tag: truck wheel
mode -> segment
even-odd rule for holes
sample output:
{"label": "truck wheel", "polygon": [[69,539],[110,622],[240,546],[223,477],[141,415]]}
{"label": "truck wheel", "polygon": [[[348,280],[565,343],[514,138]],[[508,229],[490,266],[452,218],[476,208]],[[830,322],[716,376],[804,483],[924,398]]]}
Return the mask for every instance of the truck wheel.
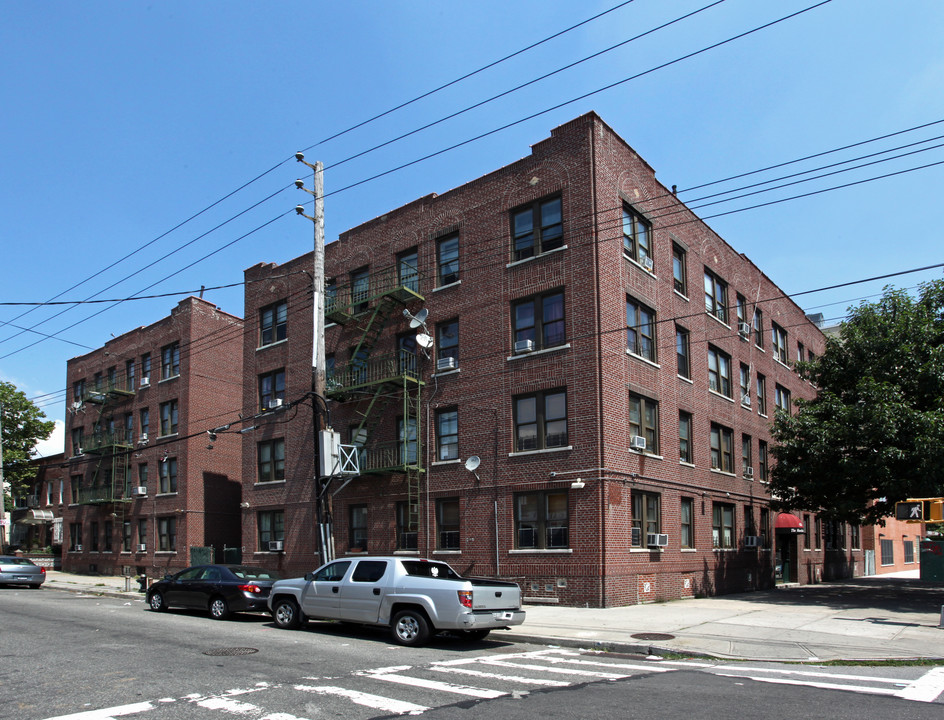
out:
{"label": "truck wheel", "polygon": [[463,638],[470,641],[478,641],[482,640],[488,636],[490,632],[490,629],[480,629],[476,630],[470,630],[461,632]]}
{"label": "truck wheel", "polygon": [[272,616],[275,623],[280,628],[293,630],[299,628],[301,624],[301,612],[296,602],[290,598],[283,598],[276,601],[272,610]]}
{"label": "truck wheel", "polygon": [[417,646],[422,644],[429,638],[430,630],[428,621],[421,611],[410,609],[400,611],[393,617],[392,631],[393,639],[399,644],[406,646]]}

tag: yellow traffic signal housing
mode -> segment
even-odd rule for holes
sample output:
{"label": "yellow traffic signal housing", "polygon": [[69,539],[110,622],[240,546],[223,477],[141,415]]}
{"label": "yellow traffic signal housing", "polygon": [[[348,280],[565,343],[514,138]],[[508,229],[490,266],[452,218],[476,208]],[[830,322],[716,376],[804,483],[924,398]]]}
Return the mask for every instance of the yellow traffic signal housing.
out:
{"label": "yellow traffic signal housing", "polygon": [[896,503],[896,520],[915,523],[937,523],[944,522],[944,498],[914,498]]}

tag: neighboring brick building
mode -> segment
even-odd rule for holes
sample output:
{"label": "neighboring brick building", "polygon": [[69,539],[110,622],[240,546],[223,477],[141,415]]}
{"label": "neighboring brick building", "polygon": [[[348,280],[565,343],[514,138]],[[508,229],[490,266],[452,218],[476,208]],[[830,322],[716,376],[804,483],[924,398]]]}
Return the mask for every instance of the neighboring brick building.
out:
{"label": "neighboring brick building", "polygon": [[[516,579],[530,601],[608,606],[767,587],[776,582],[816,582],[820,577],[861,574],[861,552],[849,527],[835,527],[836,550],[800,552],[801,519],[768,508],[769,426],[776,410],[815,393],[790,367],[794,359],[823,351],[824,336],[751,260],[731,248],[654,178],[654,170],[592,112],[555,129],[527,157],[441,195],[429,195],[346,232],[326,249],[326,340],[331,423],[347,441],[361,446],[362,476],[331,484],[336,554],[404,552],[445,559],[462,572]],[[312,472],[312,412],[292,405],[290,413],[274,411],[243,450],[244,544],[287,572],[302,572],[317,563]],[[247,270],[245,316],[259,331],[247,334],[243,415],[253,415],[277,397],[291,404],[311,388],[311,253],[283,265],[258,265]],[[411,330],[404,309],[415,315],[426,308],[425,324]],[[433,344],[427,354],[416,331],[428,331]],[[269,553],[270,543],[282,540],[285,553]],[[467,470],[470,455],[481,463]]]}
{"label": "neighboring brick building", "polygon": [[68,361],[68,410],[66,423],[67,507],[63,513],[63,570],[106,574],[143,573],[158,577],[203,558],[192,558],[191,548],[214,547],[218,556],[224,547],[240,546],[240,484],[237,476],[241,454],[241,435],[226,434],[212,442],[206,431],[237,420],[241,405],[243,321],[196,297],[182,300],[166,318],[111,339],[103,347]]}
{"label": "neighboring brick building", "polygon": [[868,568],[875,574],[886,574],[910,570],[917,571],[920,565],[919,548],[921,540],[927,537],[927,526],[922,523],[909,523],[900,521],[893,517],[887,517],[884,526],[863,526],[863,549],[871,552],[874,559],[874,567]]}
{"label": "neighboring brick building", "polygon": [[48,556],[48,568],[53,566],[53,553],[58,553],[62,538],[62,513],[65,506],[65,495],[66,473],[64,469],[64,453],[30,460],[30,464],[35,470],[35,477],[25,494],[14,498],[14,507],[11,514],[12,530],[11,546],[26,553]]}

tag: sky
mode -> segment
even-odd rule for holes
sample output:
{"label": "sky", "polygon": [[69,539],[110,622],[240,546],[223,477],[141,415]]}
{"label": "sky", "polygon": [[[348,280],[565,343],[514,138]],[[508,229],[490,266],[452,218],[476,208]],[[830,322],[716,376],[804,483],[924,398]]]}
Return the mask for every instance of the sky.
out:
{"label": "sky", "polygon": [[[260,262],[285,262],[312,249],[312,225],[292,209],[311,198],[293,185],[311,173],[293,160],[296,150],[325,163],[326,239],[424,195],[444,192],[523,157],[555,126],[594,110],[730,245],[747,256],[804,309],[838,322],[848,307],[877,296],[884,286],[910,287],[941,276],[941,268],[907,272],[944,263],[940,224],[944,178],[944,52],[944,4],[938,0],[783,0],[772,4],[749,0],[585,0],[581,3],[535,0],[459,2],[394,0],[384,2],[110,1],[28,3],[0,0],[0,380],[12,382],[58,423],[56,435],[39,449],[45,454],[61,451],[67,361],[122,333],[165,317],[181,298],[207,287],[204,297],[229,312],[242,316],[242,270]],[[877,160],[884,162],[777,189],[770,189]],[[702,197],[767,181],[764,185],[707,199]],[[813,159],[753,173],[815,154]]]}

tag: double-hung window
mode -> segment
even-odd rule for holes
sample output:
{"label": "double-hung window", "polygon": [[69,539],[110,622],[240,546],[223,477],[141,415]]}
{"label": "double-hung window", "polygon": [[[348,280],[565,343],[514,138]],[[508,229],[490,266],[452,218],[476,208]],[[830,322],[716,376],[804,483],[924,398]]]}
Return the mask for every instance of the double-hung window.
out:
{"label": "double-hung window", "polygon": [[164,380],[180,375],[180,347],[178,341],[171,344],[163,347],[161,351],[161,379]]}
{"label": "double-hung window", "polygon": [[676,324],[677,373],[680,377],[691,380],[690,334],[688,330]]}
{"label": "double-hung window", "polygon": [[722,322],[727,323],[727,283],[706,269],[704,275],[705,304],[706,312],[714,316]]}
{"label": "double-hung window", "polygon": [[649,398],[634,394],[629,395],[629,430],[631,436],[640,436],[646,439],[646,452],[655,455],[659,455],[659,421],[658,402]]}
{"label": "double-hung window", "polygon": [[681,295],[687,297],[687,266],[686,251],[678,245],[673,243],[673,286],[675,291]]}
{"label": "double-hung window", "polygon": [[515,548],[520,549],[564,549],[569,547],[569,517],[567,492],[563,490],[551,490],[515,494]]}
{"label": "double-hung window", "polygon": [[712,538],[714,548],[733,548],[735,535],[734,532],[734,505],[725,503],[713,503]]}
{"label": "double-hung window", "polygon": [[459,322],[457,318],[436,324],[436,330],[437,340],[436,344],[437,370],[447,370],[457,368],[459,364]]}
{"label": "double-hung window", "polygon": [[176,457],[168,457],[159,461],[159,493],[177,493],[177,478],[178,466]]}
{"label": "double-hung window", "polygon": [[414,248],[399,255],[397,259],[397,269],[399,285],[407,288],[415,292],[419,292],[419,282],[418,255],[417,250]]}
{"label": "double-hung window", "polygon": [[790,415],[792,406],[790,390],[778,384],[775,384],[775,406],[777,410]]}
{"label": "double-hung window", "polygon": [[631,490],[632,522],[631,545],[635,547],[647,547],[647,535],[661,533],[661,520],[660,516],[661,496],[657,493]]}
{"label": "double-hung window", "polygon": [[751,404],[750,389],[750,367],[742,363],[740,366],[739,379],[740,399],[742,406],[749,407]]}
{"label": "double-hung window", "polygon": [[689,464],[693,464],[693,448],[692,444],[693,432],[693,418],[692,414],[685,411],[679,411],[679,448],[680,462],[684,462]]}
{"label": "double-hung window", "polygon": [[758,445],[758,478],[763,481],[768,481],[768,446],[767,441],[759,440]]}
{"label": "double-hung window", "polygon": [[560,290],[555,291],[516,302],[512,307],[514,348],[519,351],[531,342],[530,348],[534,350],[544,349],[563,345],[566,339],[564,315],[564,293]]}
{"label": "double-hung window", "polygon": [[416,528],[410,529],[409,506],[407,501],[398,501],[396,504],[396,530],[397,534],[396,545],[396,550],[407,551],[414,551],[418,549],[418,534]]}
{"label": "double-hung window", "polygon": [[563,243],[561,197],[551,199],[534,203],[527,207],[512,212],[513,260],[519,261],[562,247]]}
{"label": "double-hung window", "polygon": [[726,397],[732,397],[731,376],[731,360],[730,356],[713,346],[709,346],[708,351],[709,389]]}
{"label": "double-hung window", "polygon": [[750,435],[742,434],[742,472],[745,477],[747,477],[749,472],[752,472],[753,464],[752,439]]}
{"label": "double-hung window", "polygon": [[693,524],[694,520],[694,498],[682,498],[680,505],[680,544],[681,548],[691,549],[695,547],[694,540]]}
{"label": "double-hung window", "polygon": [[787,332],[781,327],[775,323],[772,323],[772,346],[774,357],[782,363],[786,365],[788,360],[787,347]]}
{"label": "double-hung window", "polygon": [[417,422],[416,418],[398,418],[397,425],[399,456],[400,465],[416,465],[418,461],[417,428]]}
{"label": "double-hung window", "polygon": [[131,392],[135,392],[135,361],[132,359],[125,362],[125,390]]}
{"label": "double-hung window", "polygon": [[150,384],[151,366],[151,357],[150,353],[146,353],[141,356],[141,386],[145,387]]}
{"label": "double-hung window", "polygon": [[263,441],[257,444],[257,453],[258,483],[269,482],[285,480],[285,441],[283,437],[271,440]]}
{"label": "double-hung window", "polygon": [[568,442],[566,391],[557,389],[521,396],[514,397],[515,450],[519,452],[566,447]]}
{"label": "double-hung window", "polygon": [[160,435],[165,436],[178,433],[178,402],[176,399],[160,404]]}
{"label": "double-hung window", "polygon": [[263,410],[273,409],[280,406],[285,401],[285,369],[280,369],[259,376],[259,392],[260,408]]}
{"label": "double-hung window", "polygon": [[710,430],[711,468],[717,470],[728,473],[734,473],[733,458],[733,431],[729,428],[720,425],[712,422]]}
{"label": "double-hung window", "polygon": [[763,349],[763,332],[764,334],[763,325],[763,314],[761,310],[755,306],[753,317],[753,328],[754,342],[757,347]]}
{"label": "double-hung window", "polygon": [[269,551],[269,543],[273,541],[284,541],[284,510],[268,510],[266,511],[260,511],[257,516],[257,533],[259,541],[259,550],[265,552]]}
{"label": "double-hung window", "polygon": [[652,263],[651,224],[632,208],[624,205],[622,212],[622,220],[624,253],[634,261],[644,266],[648,270],[652,271]]}
{"label": "double-hung window", "polygon": [[445,498],[436,500],[437,550],[460,550],[460,506],[458,498]]}
{"label": "double-hung window", "polygon": [[368,536],[368,510],[367,505],[361,504],[349,506],[349,548],[353,551],[358,551],[362,552],[367,550]]}
{"label": "double-hung window", "polygon": [[285,340],[287,336],[287,302],[283,300],[260,309],[260,346],[264,346]]}
{"label": "double-hung window", "polygon": [[751,329],[750,324],[747,318],[747,301],[740,293],[736,293],[736,316],[738,333],[742,340],[746,341],[750,338]]}
{"label": "double-hung window", "polygon": [[442,238],[437,241],[438,264],[438,274],[439,286],[449,285],[459,281],[459,234],[455,233]]}
{"label": "double-hung window", "polygon": [[627,297],[626,304],[627,339],[627,352],[653,362],[657,362],[656,325],[656,312],[630,297]]}
{"label": "double-hung window", "polygon": [[440,461],[455,460],[459,458],[458,439],[458,412],[456,408],[436,411],[437,447],[437,459]]}
{"label": "double-hung window", "polygon": [[176,541],[177,537],[176,528],[176,517],[162,517],[158,519],[158,550],[164,552],[176,552]]}
{"label": "double-hung window", "polygon": [[352,312],[356,314],[366,312],[369,306],[370,288],[370,282],[369,269],[365,267],[354,271],[350,274]]}
{"label": "double-hung window", "polygon": [[757,376],[757,384],[756,389],[758,408],[758,413],[764,416],[768,415],[767,414],[766,376],[759,374]]}

